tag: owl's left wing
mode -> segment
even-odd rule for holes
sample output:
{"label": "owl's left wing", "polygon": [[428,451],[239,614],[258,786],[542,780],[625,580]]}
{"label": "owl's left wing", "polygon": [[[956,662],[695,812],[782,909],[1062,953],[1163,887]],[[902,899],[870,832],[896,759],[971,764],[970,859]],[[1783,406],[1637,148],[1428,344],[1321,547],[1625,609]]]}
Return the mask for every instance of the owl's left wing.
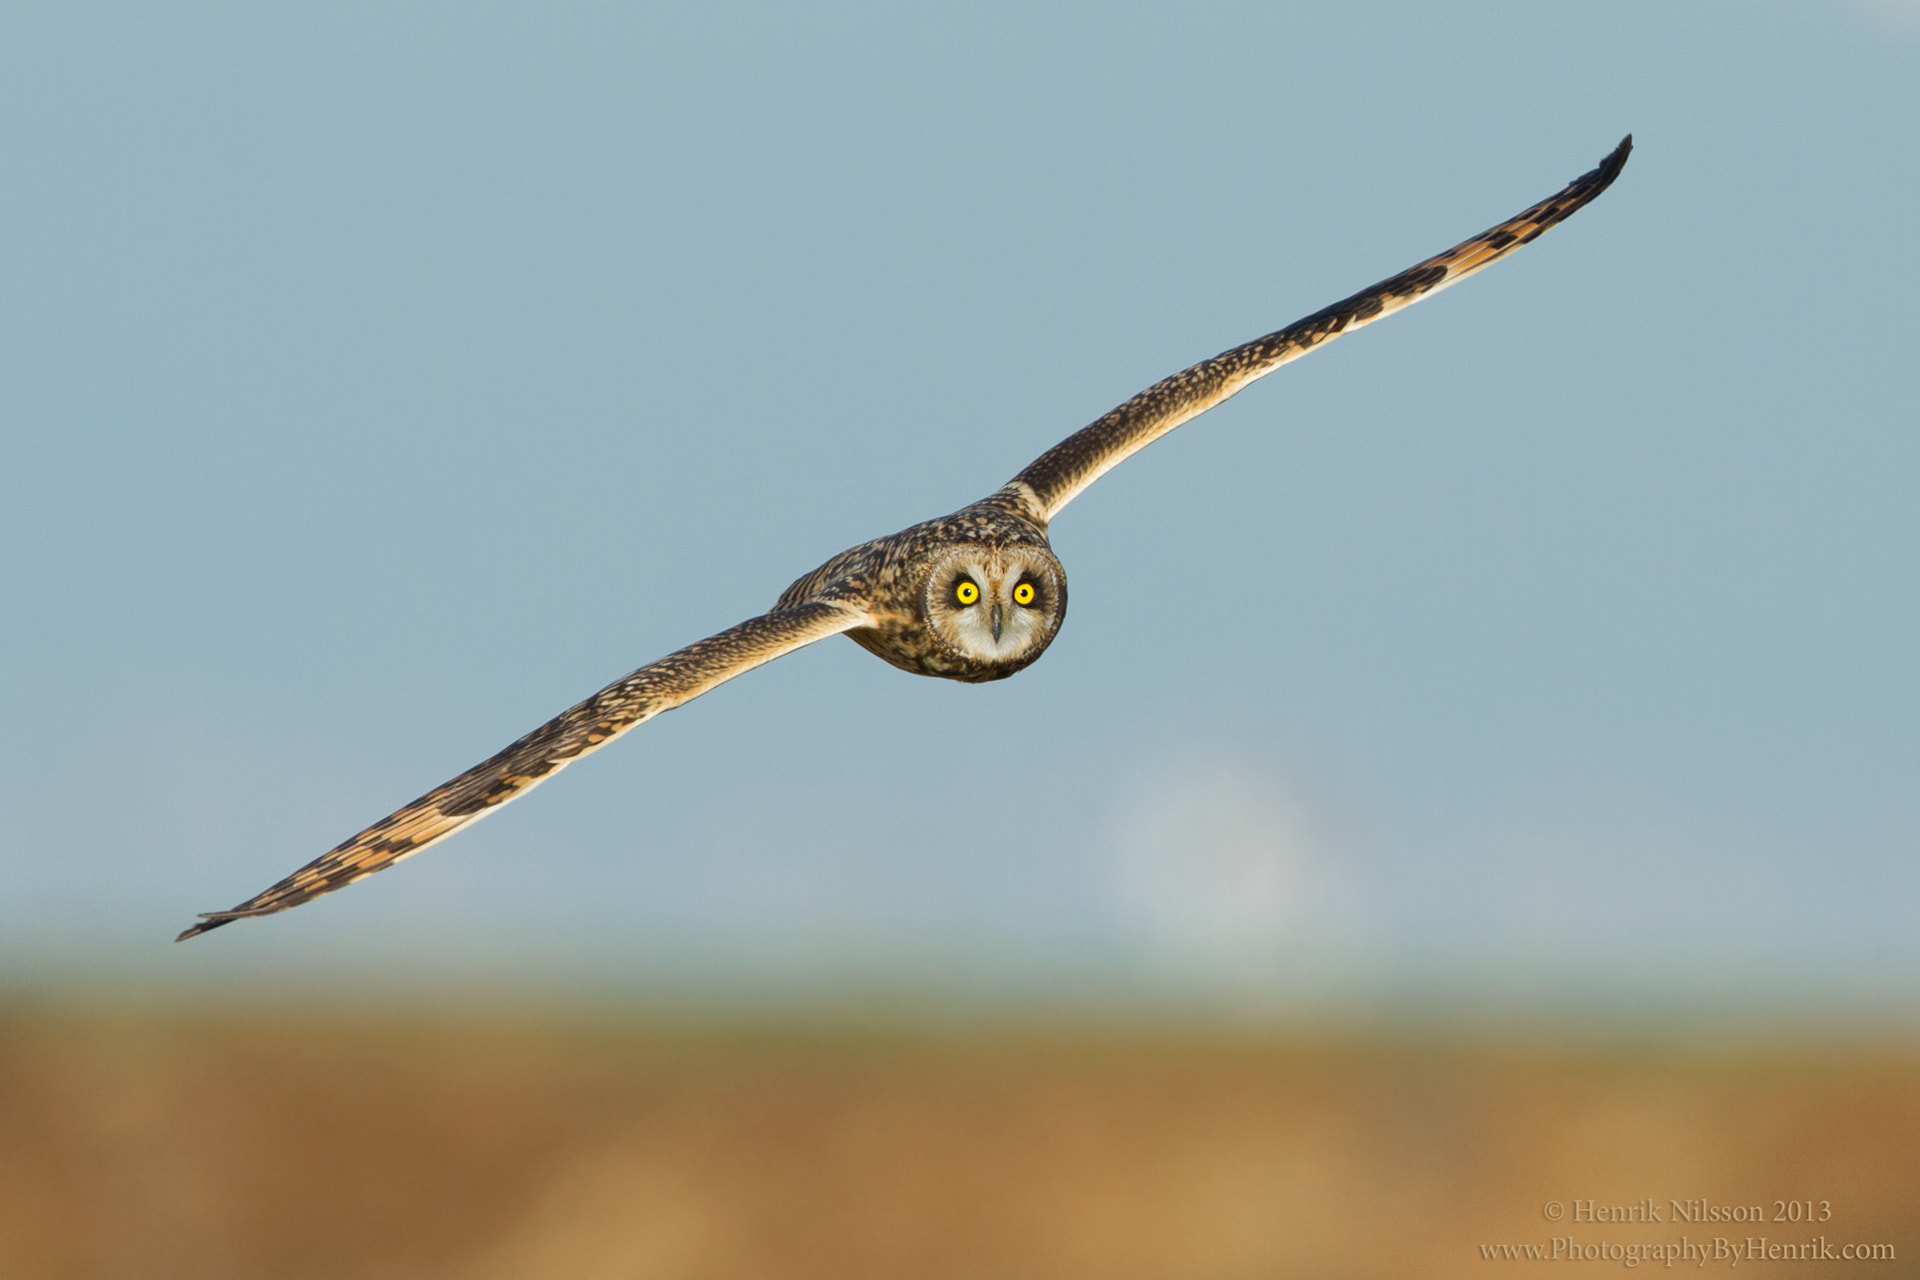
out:
{"label": "owl's left wing", "polygon": [[1049,521],[1072,499],[1112,467],[1156,439],[1239,392],[1249,384],[1319,346],[1456,283],[1528,243],[1602,193],[1622,170],[1633,144],[1630,134],[1597,166],[1558,193],[1461,244],[1290,325],[1165,378],[1044,453],[1003,489],[1042,521]]}
{"label": "owl's left wing", "polygon": [[512,743],[503,750],[366,829],[254,897],[228,911],[209,913],[175,940],[183,940],[238,919],[280,912],[371,875],[450,835],[535,786],[560,769],[660,713],[680,705],[749,670],[806,645],[872,622],[863,611],[831,603],[815,602],[773,611],[718,633],[637,670]]}

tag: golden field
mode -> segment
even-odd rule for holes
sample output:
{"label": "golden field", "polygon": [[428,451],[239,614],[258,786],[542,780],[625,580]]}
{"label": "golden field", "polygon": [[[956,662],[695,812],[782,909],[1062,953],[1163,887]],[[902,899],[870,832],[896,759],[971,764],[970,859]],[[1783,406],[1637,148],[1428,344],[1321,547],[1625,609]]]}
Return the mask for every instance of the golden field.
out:
{"label": "golden field", "polygon": [[[1652,1245],[1754,1239],[1891,1245],[1892,1262],[1741,1262],[1743,1275],[1920,1275],[1920,1053],[1907,1044],[1831,1035],[1689,1044],[1671,1039],[1560,1041],[1495,1034],[865,1028],[848,1024],[721,1026],[667,1020],[345,1012],[141,1015],[45,1005],[0,1014],[0,1280],[107,1278],[726,1278],[981,1277],[995,1280],[1560,1275],[1565,1262],[1487,1260],[1482,1244]],[[1673,1201],[1763,1208],[1798,1199],[1827,1215],[1826,1223],[1675,1223]],[[1649,1202],[1660,1221],[1604,1221]],[[1602,1258],[1570,1274],[1636,1269]]]}

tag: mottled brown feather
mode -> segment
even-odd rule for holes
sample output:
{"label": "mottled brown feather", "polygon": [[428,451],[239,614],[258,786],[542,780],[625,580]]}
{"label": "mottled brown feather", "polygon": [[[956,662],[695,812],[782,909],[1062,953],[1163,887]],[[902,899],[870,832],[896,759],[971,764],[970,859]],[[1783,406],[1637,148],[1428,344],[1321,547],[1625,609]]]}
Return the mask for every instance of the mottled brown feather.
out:
{"label": "mottled brown feather", "polygon": [[531,789],[565,766],[660,713],[672,709],[753,668],[813,642],[867,624],[865,612],[836,604],[816,602],[785,608],[749,620],[642,667],[512,743],[503,750],[366,829],[254,897],[228,911],[203,914],[202,921],[178,935],[180,941],[235,920],[280,912],[371,875],[433,844]]}
{"label": "mottled brown feather", "polygon": [[1251,383],[1317,347],[1458,282],[1539,236],[1603,192],[1620,172],[1632,148],[1630,134],[1596,168],[1572,182],[1560,192],[1467,241],[1277,331],[1231,349],[1154,384],[1040,456],[1001,491],[1022,499],[1037,519],[1049,522],[1066,504],[1113,466],[1183,423],[1230,398]]}

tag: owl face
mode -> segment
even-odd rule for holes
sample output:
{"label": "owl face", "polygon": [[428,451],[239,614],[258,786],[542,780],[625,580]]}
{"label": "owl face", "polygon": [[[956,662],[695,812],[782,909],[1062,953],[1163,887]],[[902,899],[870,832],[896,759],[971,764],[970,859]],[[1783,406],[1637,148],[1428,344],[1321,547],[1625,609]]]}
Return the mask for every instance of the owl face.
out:
{"label": "owl face", "polygon": [[1037,659],[1054,637],[1063,618],[1066,599],[1065,574],[1057,559],[1043,547],[1029,544],[961,544],[937,559],[925,589],[926,613],[933,632],[942,645],[958,655],[991,669],[995,675],[1011,674]]}

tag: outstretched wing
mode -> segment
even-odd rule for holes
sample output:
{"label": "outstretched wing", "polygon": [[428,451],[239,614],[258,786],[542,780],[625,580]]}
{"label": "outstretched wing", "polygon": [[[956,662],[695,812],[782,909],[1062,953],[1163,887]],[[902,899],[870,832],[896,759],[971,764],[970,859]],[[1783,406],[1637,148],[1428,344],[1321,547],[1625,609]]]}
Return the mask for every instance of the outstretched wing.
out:
{"label": "outstretched wing", "polygon": [[371,875],[442,839],[529,790],[566,765],[660,713],[680,705],[753,668],[816,641],[867,624],[872,620],[859,610],[818,602],[782,609],[749,620],[638,669],[521,738],[497,754],[376,823],[254,897],[228,911],[209,913],[175,940],[184,940],[237,919],[280,912]]}
{"label": "outstretched wing", "polygon": [[1328,341],[1411,304],[1470,275],[1539,236],[1603,192],[1623,168],[1632,146],[1631,134],[1595,168],[1553,196],[1461,244],[1278,331],[1232,349],[1156,383],[1043,454],[1007,485],[1043,520],[1050,520],[1073,498],[1112,467],[1156,439],[1239,392],[1249,384]]}

